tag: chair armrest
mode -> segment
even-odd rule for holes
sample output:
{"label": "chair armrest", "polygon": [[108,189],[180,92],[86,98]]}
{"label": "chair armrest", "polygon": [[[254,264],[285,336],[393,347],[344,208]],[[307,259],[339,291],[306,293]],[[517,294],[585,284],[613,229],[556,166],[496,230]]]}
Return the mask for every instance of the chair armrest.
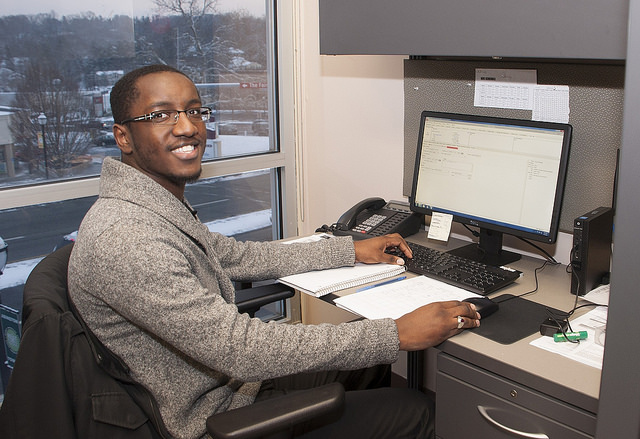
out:
{"label": "chair armrest", "polygon": [[293,288],[279,283],[278,283],[236,290],[236,305],[240,313],[248,313],[252,315],[261,307],[267,304],[292,297],[295,293]]}
{"label": "chair armrest", "polygon": [[312,419],[317,420],[322,417],[321,423],[327,424],[336,420],[341,416],[344,406],[344,387],[339,383],[332,383],[319,387],[300,391],[258,402],[251,405],[210,416],[206,423],[208,433],[214,439],[241,439],[262,438],[276,434],[290,433],[294,426]]}

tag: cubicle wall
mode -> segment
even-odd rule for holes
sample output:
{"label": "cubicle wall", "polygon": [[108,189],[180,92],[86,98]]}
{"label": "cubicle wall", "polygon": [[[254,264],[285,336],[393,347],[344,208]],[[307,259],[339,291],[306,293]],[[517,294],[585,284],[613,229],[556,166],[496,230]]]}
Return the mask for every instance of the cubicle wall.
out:
{"label": "cubicle wall", "polygon": [[612,206],[617,153],[621,143],[624,83],[624,65],[612,65],[541,63],[487,62],[422,59],[406,59],[405,64],[405,81],[404,85],[405,105],[405,157],[403,191],[404,195],[410,195],[419,126],[420,113],[425,110],[486,115],[512,118],[531,119],[532,111],[479,107],[474,106],[474,85],[476,68],[507,69],[536,69],[538,84],[561,85],[569,86],[570,123],[574,129],[571,153],[561,219],[561,231],[573,232],[573,219],[593,208],[601,206]]}

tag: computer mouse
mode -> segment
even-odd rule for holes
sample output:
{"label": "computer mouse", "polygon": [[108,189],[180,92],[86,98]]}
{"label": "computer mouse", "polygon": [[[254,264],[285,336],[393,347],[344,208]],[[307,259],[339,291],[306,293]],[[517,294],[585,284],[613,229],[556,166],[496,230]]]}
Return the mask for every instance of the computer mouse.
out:
{"label": "computer mouse", "polygon": [[485,318],[489,316],[498,310],[499,306],[496,302],[487,297],[469,297],[471,298],[464,299],[463,302],[468,302],[474,304],[476,308],[476,311],[480,314],[481,318]]}

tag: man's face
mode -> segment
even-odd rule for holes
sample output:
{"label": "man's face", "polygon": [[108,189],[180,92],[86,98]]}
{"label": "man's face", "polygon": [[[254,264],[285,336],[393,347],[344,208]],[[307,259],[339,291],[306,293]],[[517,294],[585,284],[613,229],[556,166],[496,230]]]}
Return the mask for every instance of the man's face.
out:
{"label": "man's face", "polygon": [[[114,133],[122,153],[122,161],[138,169],[152,178],[175,195],[182,199],[185,184],[198,178],[201,171],[201,161],[206,144],[206,128],[204,122],[190,120],[184,113],[180,113],[176,125],[161,125],[146,121],[129,122],[115,127]],[[202,104],[194,84],[183,75],[171,72],[159,72],[140,77],[136,84],[140,95],[130,109],[130,116],[135,117],[161,110],[184,110],[201,107]]]}

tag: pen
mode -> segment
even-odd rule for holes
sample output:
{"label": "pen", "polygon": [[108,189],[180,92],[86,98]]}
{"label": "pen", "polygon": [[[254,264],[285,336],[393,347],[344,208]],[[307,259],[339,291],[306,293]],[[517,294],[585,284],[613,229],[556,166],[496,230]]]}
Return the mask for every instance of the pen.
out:
{"label": "pen", "polygon": [[402,276],[397,278],[389,280],[379,283],[371,285],[365,286],[355,291],[358,292],[364,291],[366,290],[377,287],[400,281],[406,278],[406,276]]}

